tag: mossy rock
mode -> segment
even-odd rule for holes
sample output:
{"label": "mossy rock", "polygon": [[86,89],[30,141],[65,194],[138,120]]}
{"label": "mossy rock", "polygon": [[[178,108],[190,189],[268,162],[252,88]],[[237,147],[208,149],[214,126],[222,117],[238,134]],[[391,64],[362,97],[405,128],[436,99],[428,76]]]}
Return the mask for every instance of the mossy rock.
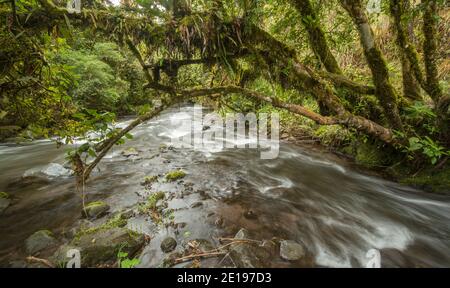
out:
{"label": "mossy rock", "polygon": [[124,228],[111,228],[113,229],[101,230],[94,233],[85,235],[71,242],[71,246],[78,247],[81,255],[81,267],[94,267],[100,264],[111,264],[116,262],[118,251],[128,253],[129,257],[133,257],[145,243],[145,239],[143,234],[139,234],[128,229]]}
{"label": "mossy rock", "polygon": [[154,210],[156,209],[156,205],[159,200],[163,200],[165,197],[165,193],[160,191],[158,192],[156,192],[150,195],[145,203],[139,206],[138,209],[140,213],[147,213],[152,210]]}
{"label": "mossy rock", "polygon": [[122,151],[122,155],[126,157],[135,156],[139,155],[139,153],[135,148],[131,147],[129,148],[128,148]]}
{"label": "mossy rock", "polygon": [[100,201],[94,201],[96,202],[92,202],[88,203],[82,211],[82,215],[87,218],[94,219],[99,218],[105,215],[106,215],[110,208],[110,206],[104,202]]}
{"label": "mossy rock", "polygon": [[157,181],[158,180],[158,176],[156,175],[152,175],[154,176],[146,176],[141,184],[142,185],[149,185]]}
{"label": "mossy rock", "polygon": [[172,237],[167,237],[161,242],[160,246],[161,250],[165,253],[168,253],[172,251],[176,248],[177,244],[177,241]]}
{"label": "mossy rock", "polygon": [[7,193],[5,192],[0,192],[0,198],[3,199],[9,199],[10,197],[11,196]]}
{"label": "mossy rock", "polygon": [[33,255],[43,250],[57,245],[57,241],[54,237],[52,232],[48,230],[39,230],[26,239],[25,244],[26,251],[29,255]]}
{"label": "mossy rock", "polygon": [[105,223],[102,224],[98,226],[88,227],[80,227],[77,231],[74,237],[75,240],[79,240],[82,236],[96,233],[103,230],[106,230],[114,228],[121,228],[126,226],[128,221],[128,220],[125,216],[124,218],[122,213],[119,213]]}
{"label": "mossy rock", "polygon": [[53,263],[56,267],[61,268],[65,268],[67,264],[71,258],[68,257],[68,252],[73,249],[80,250],[80,249],[74,246],[65,244],[61,246],[60,246],[49,259],[49,261]]}
{"label": "mossy rock", "polygon": [[176,170],[168,172],[165,176],[166,181],[171,182],[172,182],[185,177],[186,175],[186,173],[182,170]]}

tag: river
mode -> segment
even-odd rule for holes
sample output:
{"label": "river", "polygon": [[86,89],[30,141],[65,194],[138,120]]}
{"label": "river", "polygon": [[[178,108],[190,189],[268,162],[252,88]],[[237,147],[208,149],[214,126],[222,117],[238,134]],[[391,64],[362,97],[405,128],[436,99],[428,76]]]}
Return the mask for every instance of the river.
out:
{"label": "river", "polygon": [[[141,255],[141,267],[157,267],[163,253],[158,249],[161,239],[167,235],[174,235],[180,242],[190,238],[203,238],[215,243],[219,236],[232,236],[242,227],[248,229],[257,239],[290,239],[303,243],[314,258],[315,266],[334,267],[365,267],[367,250],[376,249],[381,252],[382,267],[450,267],[450,196],[432,194],[386,180],[356,168],[347,161],[316,147],[296,145],[281,141],[279,156],[275,159],[262,159],[257,149],[208,149],[180,148],[161,150],[162,144],[170,145],[171,139],[188,133],[181,129],[180,121],[193,114],[194,107],[184,105],[182,113],[177,106],[166,110],[158,117],[136,128],[132,133],[134,137],[125,144],[113,148],[94,172],[86,188],[89,201],[100,199],[110,204],[112,213],[135,206],[148,193],[140,183],[146,175],[163,175],[169,171],[181,168],[188,174],[183,180],[175,183],[158,182],[151,188],[155,191],[166,191],[175,195],[169,202],[169,208],[174,209],[174,222],[185,223],[179,231],[159,227],[143,217],[137,217],[128,223],[131,228],[136,227],[153,237]],[[26,183],[21,176],[28,170],[49,164],[65,162],[65,149],[58,149],[52,141],[37,141],[24,145],[0,143],[0,190],[9,193],[13,199],[12,205],[0,215],[0,263],[5,267],[10,260],[23,255],[23,243],[28,236],[39,229],[50,229],[56,233],[61,233],[75,225],[81,215],[81,199],[75,188],[73,177],[59,177],[50,181]],[[280,259],[272,259],[271,267],[296,267],[295,263],[285,262]],[[139,151],[139,156],[125,157],[120,152],[130,147]],[[124,120],[118,124],[124,127],[130,120]],[[249,210],[254,217],[244,217]],[[200,201],[202,205],[191,205]]]}

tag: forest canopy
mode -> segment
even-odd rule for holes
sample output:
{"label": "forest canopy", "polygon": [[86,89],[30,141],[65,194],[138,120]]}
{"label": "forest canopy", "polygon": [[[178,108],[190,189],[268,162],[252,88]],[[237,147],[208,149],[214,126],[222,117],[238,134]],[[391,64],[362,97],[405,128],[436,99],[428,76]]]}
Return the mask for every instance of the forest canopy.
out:
{"label": "forest canopy", "polygon": [[[9,0],[1,2],[0,79],[0,137],[56,137],[60,143],[70,143],[74,137],[85,137],[92,130],[101,131],[100,136],[90,140],[71,155],[81,176],[86,180],[90,172],[112,146],[129,137],[129,131],[173,104],[188,100],[205,102],[219,110],[250,111],[264,111],[275,109],[283,115],[282,120],[287,130],[300,132],[351,155],[364,164],[386,167],[402,163],[411,174],[425,167],[443,168],[450,154],[449,36],[449,8],[444,0],[383,0],[375,11],[367,8],[371,1],[355,0],[288,0],[167,0],[124,0],[117,5],[107,0],[81,0],[82,8],[79,14],[66,10],[66,0]],[[129,127],[121,130],[111,129],[108,124],[119,116],[135,113],[138,117]],[[90,155],[94,160],[88,163],[83,155]],[[155,105],[157,99],[162,105]]]}

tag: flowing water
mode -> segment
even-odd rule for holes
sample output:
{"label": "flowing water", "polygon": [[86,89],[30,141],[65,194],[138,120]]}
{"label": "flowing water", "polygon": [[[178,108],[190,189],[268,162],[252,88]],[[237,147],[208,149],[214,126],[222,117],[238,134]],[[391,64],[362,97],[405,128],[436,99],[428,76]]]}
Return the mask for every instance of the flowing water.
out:
{"label": "flowing water", "polygon": [[[168,207],[174,209],[175,223],[185,223],[177,229],[159,227],[144,217],[132,218],[128,228],[138,229],[153,237],[140,256],[142,267],[158,267],[163,256],[158,244],[167,235],[172,235],[180,242],[201,237],[215,243],[219,236],[232,236],[242,227],[248,229],[256,239],[270,239],[274,237],[302,242],[314,259],[315,266],[339,267],[365,267],[367,250],[374,249],[381,251],[382,267],[450,267],[450,196],[427,193],[379,178],[360,171],[345,161],[318,148],[300,146],[281,142],[279,156],[275,159],[262,160],[257,149],[229,149],[207,148],[161,149],[161,144],[170,145],[171,139],[190,133],[182,128],[181,121],[192,116],[195,107],[185,106],[182,113],[178,106],[167,110],[157,118],[141,125],[133,131],[134,138],[124,145],[114,147],[101,163],[91,178],[86,188],[89,201],[100,199],[111,205],[111,212],[133,207],[149,193],[140,183],[146,175],[162,175],[180,167],[188,174],[182,181],[171,183],[159,182],[152,187],[152,191],[165,191],[171,195]],[[26,183],[21,176],[31,168],[38,168],[49,163],[64,163],[64,149],[57,149],[51,141],[37,141],[26,145],[1,144],[0,149],[0,191],[8,192],[13,198],[12,204],[0,216],[0,263],[6,267],[9,261],[23,254],[23,242],[30,234],[41,229],[50,229],[57,233],[62,233],[74,225],[81,216],[81,200],[75,186],[73,177],[60,177],[46,181]],[[298,263],[275,259],[267,265],[274,267],[296,267]],[[125,157],[120,153],[128,147],[133,147],[139,151],[139,156]],[[255,216],[249,219],[243,215],[251,210]],[[125,126],[129,121],[124,120],[120,125]]]}

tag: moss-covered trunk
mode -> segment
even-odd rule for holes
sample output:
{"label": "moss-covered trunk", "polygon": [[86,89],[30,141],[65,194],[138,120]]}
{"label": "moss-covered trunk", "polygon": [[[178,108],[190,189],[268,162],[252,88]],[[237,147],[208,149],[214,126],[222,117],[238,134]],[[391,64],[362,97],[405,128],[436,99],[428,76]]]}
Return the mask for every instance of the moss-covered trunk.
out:
{"label": "moss-covered trunk", "polygon": [[438,43],[437,38],[437,23],[439,18],[437,11],[438,6],[436,0],[421,0],[424,8],[423,23],[424,42],[423,45],[426,76],[426,84],[427,90],[434,102],[435,106],[435,110],[437,117],[437,125],[442,141],[450,148],[450,116],[448,111],[450,104],[450,95],[444,95],[441,87],[439,83],[437,63],[438,58],[437,51],[437,47]]}
{"label": "moss-covered trunk", "polygon": [[382,105],[386,119],[392,128],[403,132],[403,125],[399,114],[397,102],[397,96],[390,82],[388,69],[383,56],[377,44],[367,16],[363,9],[365,9],[361,0],[340,0],[341,4],[351,17],[358,30],[366,59],[371,70],[375,87],[376,87],[376,95]]}
{"label": "moss-covered trunk", "polygon": [[339,74],[343,74],[338,64],[327,43],[324,32],[321,28],[320,22],[309,0],[291,0],[291,2],[296,9],[301,15],[301,21],[307,32],[309,39],[310,44],[312,49],[321,62],[325,67],[327,71],[332,73]]}
{"label": "moss-covered trunk", "polygon": [[396,33],[397,39],[396,43],[399,48],[399,51],[402,68],[403,86],[403,92],[404,96],[410,99],[415,100],[421,100],[420,89],[419,84],[415,78],[413,70],[409,58],[407,57],[407,53],[408,46],[412,45],[408,38],[408,36],[405,24],[405,10],[409,8],[409,0],[390,0],[390,10],[393,22],[393,26]]}

